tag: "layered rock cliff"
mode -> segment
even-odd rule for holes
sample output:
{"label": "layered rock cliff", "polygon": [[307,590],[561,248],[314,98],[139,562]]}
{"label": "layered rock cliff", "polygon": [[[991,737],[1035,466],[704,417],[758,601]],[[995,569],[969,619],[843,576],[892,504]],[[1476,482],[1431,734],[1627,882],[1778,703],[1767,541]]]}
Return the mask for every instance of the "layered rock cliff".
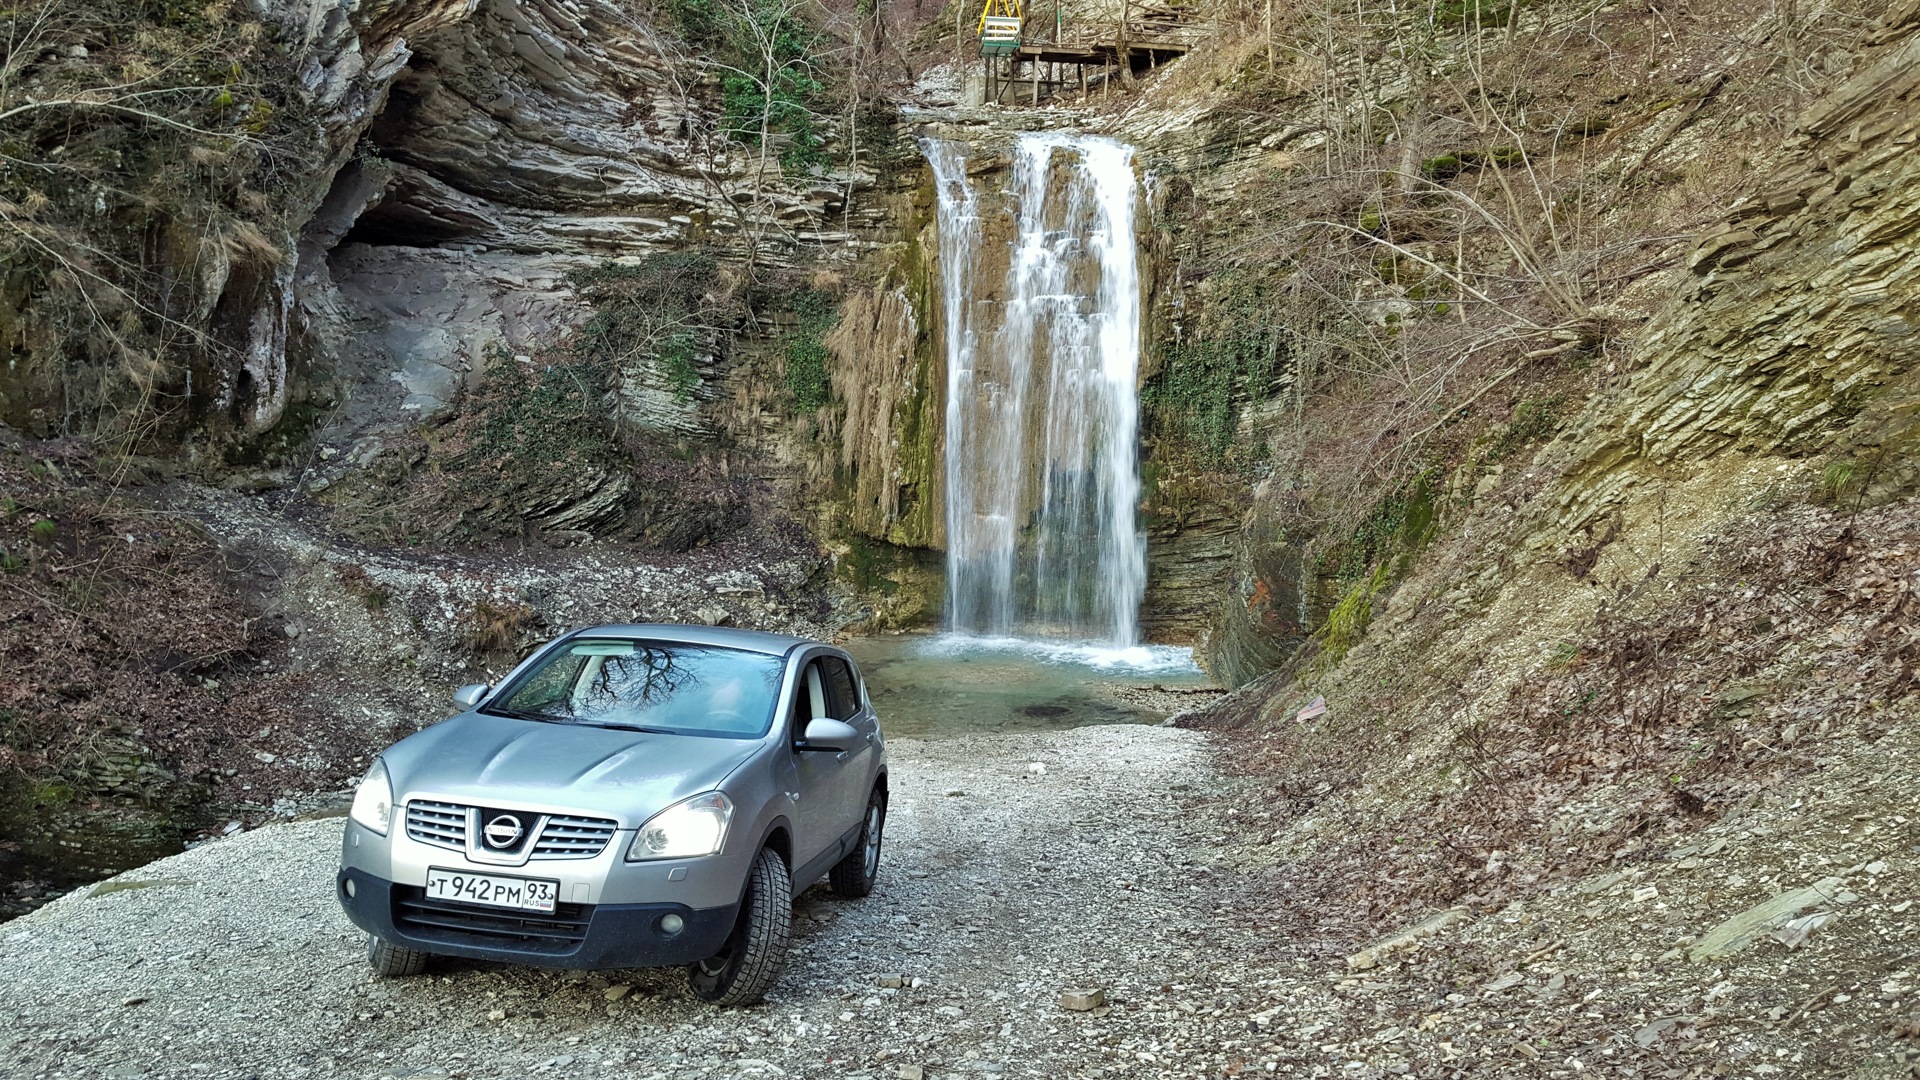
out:
{"label": "layered rock cliff", "polygon": [[[189,4],[162,29],[166,49],[127,40],[81,16],[51,25],[43,41],[82,100],[106,99],[115,64],[147,64],[229,42],[263,73],[239,92],[257,98],[240,121],[202,130],[168,116],[132,132],[95,130],[96,139],[200,154],[229,153],[246,187],[219,212],[251,218],[244,243],[197,243],[185,214],[205,211],[155,198],[147,224],[181,233],[186,250],[144,254],[144,272],[183,278],[152,319],[211,325],[214,340],[197,349],[162,348],[144,382],[187,401],[215,434],[223,422],[254,438],[278,425],[292,401],[328,411],[349,436],[371,425],[412,422],[440,411],[493,347],[511,356],[549,339],[581,318],[564,272],[598,261],[696,245],[779,265],[803,250],[826,256],[848,238],[847,194],[866,182],[845,171],[789,176],[767,150],[726,132],[710,68],[632,9],[604,0],[568,4],[501,0],[405,0],[311,4],[261,0],[250,13],[204,14]],[[64,369],[50,362],[16,364],[5,388],[9,422],[34,433],[89,432],[103,410],[124,407],[110,372]],[[22,287],[12,326],[30,328],[45,299],[31,282],[32,246],[15,259]],[[106,382],[85,404],[92,412],[51,416],[42,401],[79,398],[72,383]],[[46,221],[103,248],[77,207],[54,206]],[[33,86],[54,62],[17,53],[9,59]],[[149,307],[143,281],[108,281],[95,284]],[[21,331],[15,347],[55,349],[59,342]],[[139,178],[157,188],[182,183],[163,174]]]}

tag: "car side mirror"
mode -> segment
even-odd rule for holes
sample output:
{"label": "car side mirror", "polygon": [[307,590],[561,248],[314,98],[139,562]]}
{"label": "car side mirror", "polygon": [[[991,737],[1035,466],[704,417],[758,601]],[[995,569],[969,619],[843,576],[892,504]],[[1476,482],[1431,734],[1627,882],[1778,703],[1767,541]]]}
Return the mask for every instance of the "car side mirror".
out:
{"label": "car side mirror", "polygon": [[470,709],[476,706],[484,699],[491,688],[488,684],[471,684],[461,687],[454,692],[453,699],[456,704],[463,709]]}
{"label": "car side mirror", "polygon": [[820,751],[845,751],[854,748],[861,740],[860,733],[852,726],[842,721],[830,718],[814,718],[805,727],[802,743],[798,749]]}

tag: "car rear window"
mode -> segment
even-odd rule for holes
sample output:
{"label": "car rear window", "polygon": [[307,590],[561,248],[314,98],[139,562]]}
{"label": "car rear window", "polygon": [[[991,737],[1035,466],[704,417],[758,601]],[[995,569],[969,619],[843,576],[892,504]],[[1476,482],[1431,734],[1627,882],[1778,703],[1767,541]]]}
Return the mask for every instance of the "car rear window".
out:
{"label": "car rear window", "polygon": [[483,710],[532,720],[657,730],[669,733],[756,739],[769,729],[785,663],[782,657],[721,647],[652,641],[576,639],[554,650]]}

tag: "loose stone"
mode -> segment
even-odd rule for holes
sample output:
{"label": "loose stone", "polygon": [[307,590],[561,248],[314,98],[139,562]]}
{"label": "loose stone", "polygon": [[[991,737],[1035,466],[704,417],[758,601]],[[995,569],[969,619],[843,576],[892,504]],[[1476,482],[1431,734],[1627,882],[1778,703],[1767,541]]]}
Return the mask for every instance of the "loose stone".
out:
{"label": "loose stone", "polygon": [[1105,989],[1076,989],[1062,992],[1060,1003],[1063,1008],[1072,1011],[1090,1011],[1106,1004],[1107,998]]}

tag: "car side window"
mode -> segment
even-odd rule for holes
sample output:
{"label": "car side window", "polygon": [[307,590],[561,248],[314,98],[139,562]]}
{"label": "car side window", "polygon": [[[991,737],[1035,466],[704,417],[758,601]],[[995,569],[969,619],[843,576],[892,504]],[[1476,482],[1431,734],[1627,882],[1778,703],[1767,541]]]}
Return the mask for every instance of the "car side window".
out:
{"label": "car side window", "polygon": [[845,661],[836,657],[825,657],[815,662],[822,668],[827,692],[828,715],[835,719],[850,721],[858,714],[861,704],[851,671]]}

